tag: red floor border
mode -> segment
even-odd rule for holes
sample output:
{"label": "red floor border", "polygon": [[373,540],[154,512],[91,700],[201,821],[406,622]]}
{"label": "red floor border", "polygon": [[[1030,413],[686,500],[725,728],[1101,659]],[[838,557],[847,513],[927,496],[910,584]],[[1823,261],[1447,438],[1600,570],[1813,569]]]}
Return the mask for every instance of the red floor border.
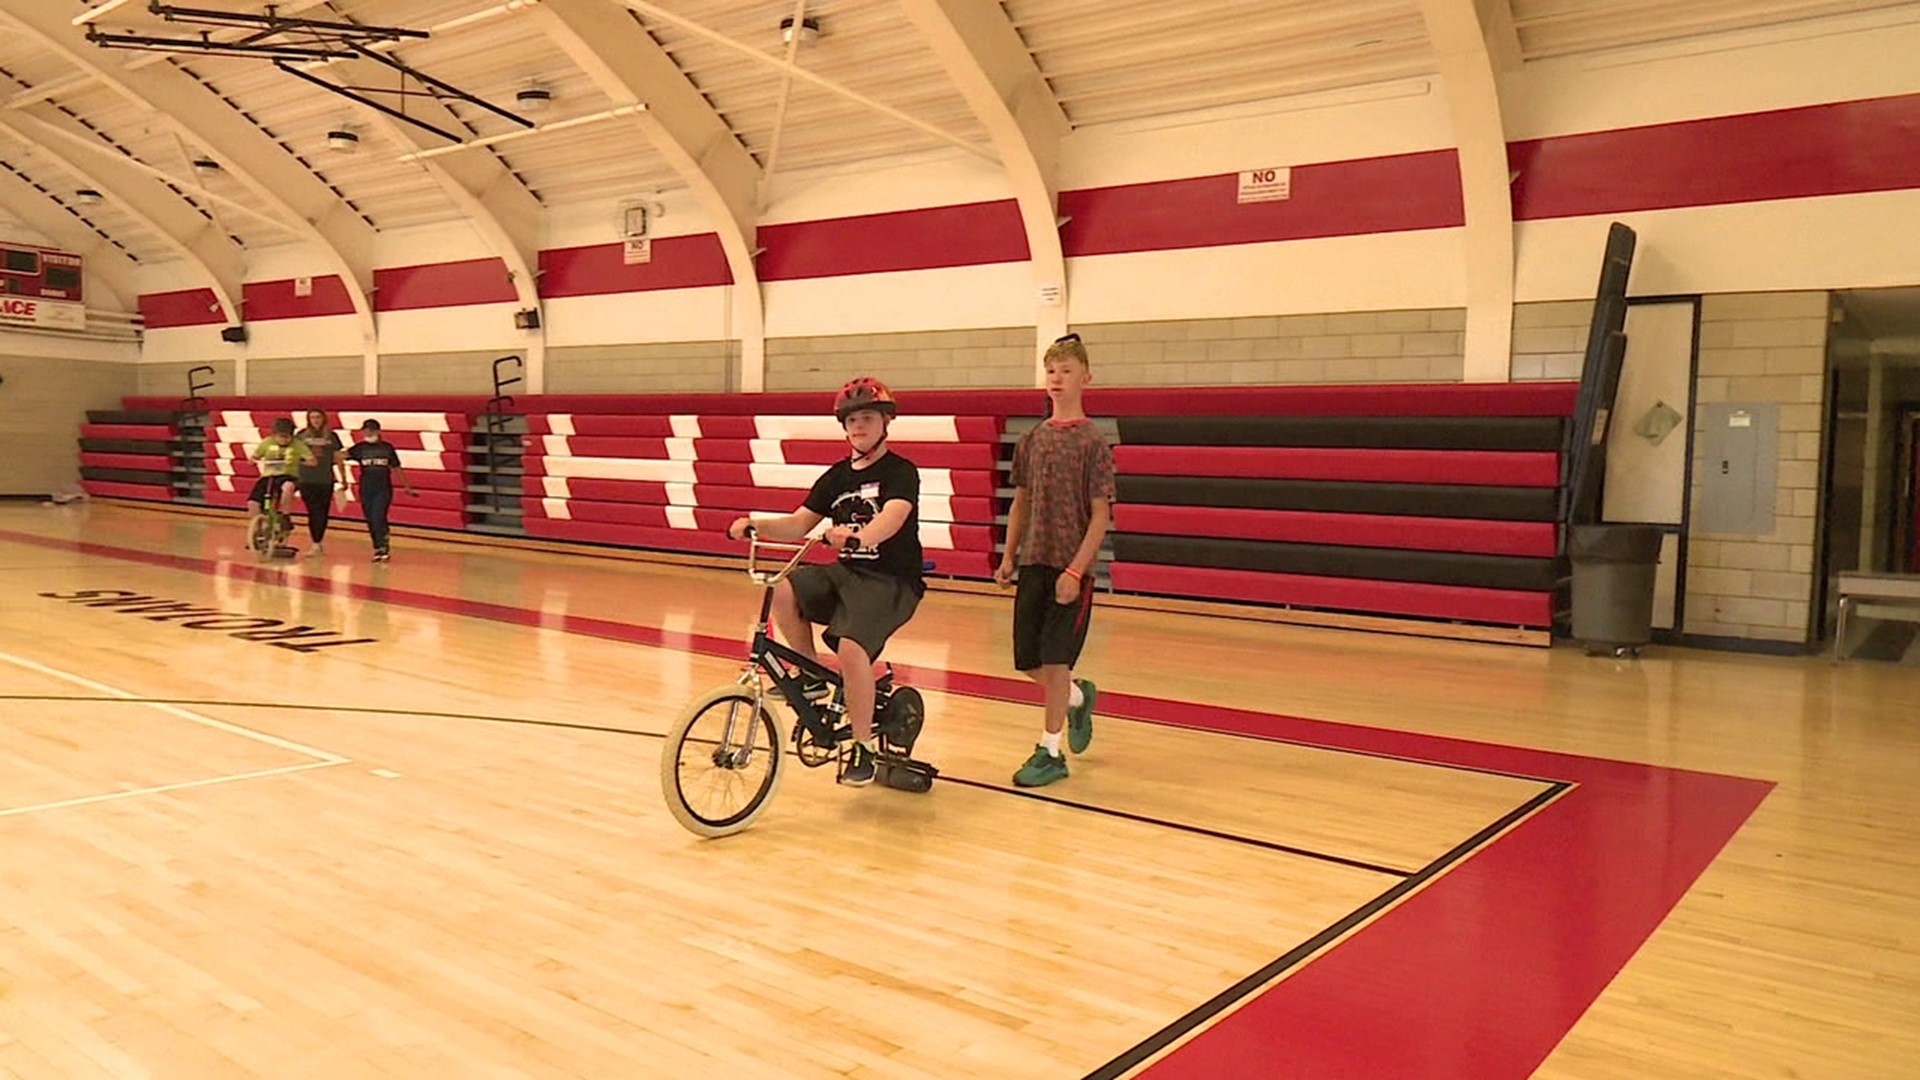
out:
{"label": "red floor border", "polygon": [[[1138,1075],[1154,1078],[1464,1078],[1526,1077],[1539,1065],[1692,885],[1774,785],[1765,781],[1112,692],[1101,694],[1102,714],[1196,729],[1257,735],[1322,747],[1572,782],[1572,789],[1354,934],[1180,1045]],[[740,656],[741,641],[310,576],[287,566],[232,563],[0,530],[0,539],[169,568],[293,584],[380,602],[716,656]],[[1023,679],[902,666],[903,677],[918,685],[977,697],[1032,702],[1036,690]]]}

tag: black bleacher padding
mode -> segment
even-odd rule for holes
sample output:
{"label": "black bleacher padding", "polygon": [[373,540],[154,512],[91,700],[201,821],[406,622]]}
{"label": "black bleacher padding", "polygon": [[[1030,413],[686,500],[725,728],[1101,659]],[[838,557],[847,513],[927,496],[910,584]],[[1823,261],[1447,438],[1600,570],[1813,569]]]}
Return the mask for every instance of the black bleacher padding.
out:
{"label": "black bleacher padding", "polygon": [[1551,591],[1561,575],[1554,559],[1269,542],[1264,541],[1120,534],[1114,537],[1115,561],[1225,569],[1531,591]]}
{"label": "black bleacher padding", "polygon": [[1202,478],[1122,475],[1116,478],[1117,500],[1130,503],[1381,514],[1518,521],[1556,521],[1559,496],[1558,489],[1357,482],[1222,478]]}
{"label": "black bleacher padding", "polygon": [[1557,417],[1123,417],[1118,420],[1119,442],[1134,445],[1303,447],[1329,448],[1554,451],[1561,450],[1565,421]]}
{"label": "black bleacher padding", "polygon": [[112,468],[82,467],[80,473],[82,479],[146,485],[171,485],[173,478],[170,472]]}
{"label": "black bleacher padding", "polygon": [[87,423],[100,424],[163,425],[171,425],[177,416],[174,412],[155,410],[87,410]]}
{"label": "black bleacher padding", "polygon": [[168,441],[80,438],[79,443],[82,452],[139,454],[170,453],[172,449],[172,443]]}

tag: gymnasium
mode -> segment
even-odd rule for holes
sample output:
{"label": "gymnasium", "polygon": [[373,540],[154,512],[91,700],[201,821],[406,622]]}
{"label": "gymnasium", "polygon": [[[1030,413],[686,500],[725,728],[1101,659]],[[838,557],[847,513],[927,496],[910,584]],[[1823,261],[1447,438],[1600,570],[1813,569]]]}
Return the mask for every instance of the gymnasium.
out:
{"label": "gymnasium", "polygon": [[[0,1076],[10,1080],[425,1077],[1433,1080],[1898,1080],[1920,1053],[1920,327],[1920,2],[1807,0],[0,0]],[[871,581],[893,551],[901,619],[870,646],[845,581]],[[1074,634],[1070,656],[1018,660],[1041,588]],[[781,627],[834,611],[819,657]],[[1073,506],[1067,560],[1035,556]],[[867,484],[849,511],[825,484]]]}

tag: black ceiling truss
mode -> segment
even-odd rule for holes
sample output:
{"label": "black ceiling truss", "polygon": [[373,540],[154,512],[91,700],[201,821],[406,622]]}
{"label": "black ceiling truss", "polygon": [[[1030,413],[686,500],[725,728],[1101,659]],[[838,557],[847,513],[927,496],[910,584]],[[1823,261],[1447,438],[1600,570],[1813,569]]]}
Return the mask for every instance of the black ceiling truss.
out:
{"label": "black ceiling truss", "polygon": [[[535,123],[376,50],[372,46],[431,38],[427,31],[281,16],[271,4],[261,15],[182,7],[151,0],[146,10],[170,23],[222,29],[245,29],[253,32],[235,41],[214,40],[211,29],[200,29],[196,37],[169,37],[103,30],[89,24],[87,39],[98,47],[271,60],[280,71],[457,144],[464,138],[406,112],[408,97],[461,100],[531,130]],[[294,62],[366,58],[398,73],[399,87],[339,85],[292,66]],[[409,78],[428,89],[407,89]]]}

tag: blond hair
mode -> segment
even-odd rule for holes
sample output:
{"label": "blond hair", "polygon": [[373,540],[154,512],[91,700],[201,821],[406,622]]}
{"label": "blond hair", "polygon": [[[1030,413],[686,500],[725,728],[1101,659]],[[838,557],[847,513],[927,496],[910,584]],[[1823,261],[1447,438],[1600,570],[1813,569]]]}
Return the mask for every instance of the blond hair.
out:
{"label": "blond hair", "polygon": [[1049,363],[1059,359],[1076,359],[1082,366],[1090,369],[1090,363],[1087,351],[1078,333],[1070,333],[1057,339],[1050,345],[1043,358],[1043,363]]}

